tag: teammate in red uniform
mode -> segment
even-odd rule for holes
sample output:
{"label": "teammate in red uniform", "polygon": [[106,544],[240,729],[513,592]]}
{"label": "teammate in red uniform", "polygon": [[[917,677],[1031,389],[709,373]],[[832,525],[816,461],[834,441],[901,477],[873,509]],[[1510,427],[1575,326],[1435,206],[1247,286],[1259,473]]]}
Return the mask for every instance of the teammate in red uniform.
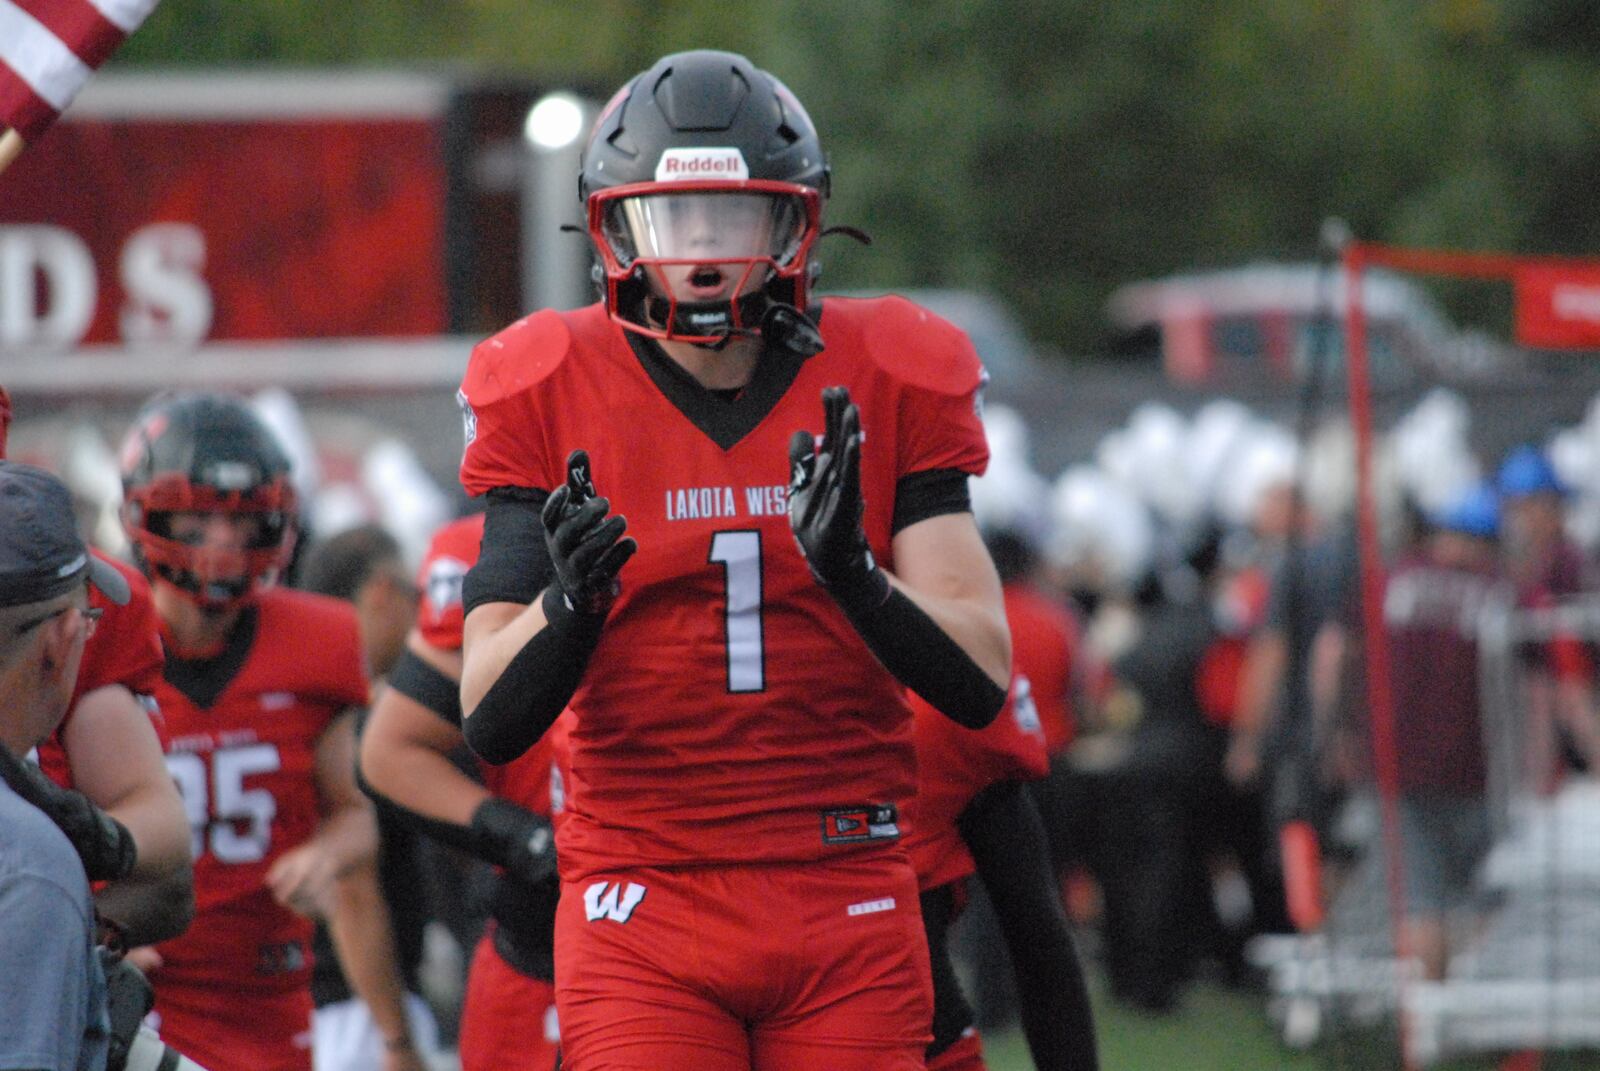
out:
{"label": "teammate in red uniform", "polygon": [[971,516],[966,480],[988,461],[976,403],[984,372],[962,332],[901,298],[809,301],[828,167],[808,115],[785,87],[738,55],[704,51],[670,55],[630,82],[603,111],[584,153],[581,186],[606,285],[603,302],[571,313],[537,312],[476,348],[460,394],[468,428],[462,483],[490,497],[481,558],[467,578],[462,704],[467,741],[490,762],[519,756],[570,704],[572,715],[566,812],[558,832],[563,887],[556,925],[556,984],[565,1059],[573,1069],[920,1069],[931,1019],[927,950],[895,809],[915,788],[907,685],[957,721],[986,726],[1003,705],[1011,658],[998,581]]}
{"label": "teammate in red uniform", "polygon": [[934,983],[933,1040],[927,1051],[928,1071],[983,1071],[981,1042],[949,957],[946,931],[966,902],[965,881],[976,873],[993,905],[1017,980],[1021,1016],[1034,1064],[1041,1071],[1092,1071],[1098,1064],[1088,993],[1051,868],[1044,824],[1024,783],[1045,777],[1049,768],[1046,738],[1026,677],[1016,677],[1007,706],[993,724],[977,733],[954,724],[920,699],[913,699],[917,761],[917,794],[906,812],[909,829],[906,846],[918,878]]}
{"label": "teammate in red uniform", "polygon": [[493,919],[474,952],[463,1003],[458,1046],[462,1071],[550,1071],[555,1065],[559,1039],[554,1006],[553,932],[557,890],[550,825],[553,733],[508,766],[483,766],[483,785],[461,772],[448,757],[462,744],[458,691],[462,621],[462,581],[478,555],[485,519],[481,513],[453,522],[436,533],[417,577],[422,596],[416,625],[384,691],[375,702],[362,736],[361,767],[370,788],[417,820],[421,829],[501,868],[493,897]]}
{"label": "teammate in red uniform", "polygon": [[[195,911],[187,829],[182,803],[162,761],[161,722],[153,695],[163,664],[161,640],[148,584],[136,571],[90,550],[122,574],[130,594],[118,605],[96,588],[90,588],[90,606],[102,615],[86,646],[65,720],[37,750],[40,767],[58,787],[83,793],[78,800],[60,796],[52,812],[61,820],[70,811],[87,818],[86,800],[112,821],[92,823],[111,837],[73,836],[93,877],[118,879],[96,888],[96,911],[134,945],[160,940],[180,934]],[[9,396],[0,387],[0,458],[4,457],[12,410]]]}
{"label": "teammate in red uniform", "polygon": [[[156,945],[150,977],[156,989],[158,1025],[167,1042],[213,1071],[309,1071],[310,992],[310,914],[327,912],[342,958],[359,928],[339,887],[359,875],[370,881],[375,835],[371,812],[353,781],[353,735],[346,709],[367,701],[357,622],[348,604],[270,586],[291,548],[294,504],[286,460],[270,432],[239,401],[213,395],[158,397],[141,414],[122,449],[125,526],[151,584],[169,656],[157,693],[170,735],[166,764],[184,799],[194,856],[198,915],[184,936]],[[390,1068],[417,1068],[414,1056],[391,1054]]]}

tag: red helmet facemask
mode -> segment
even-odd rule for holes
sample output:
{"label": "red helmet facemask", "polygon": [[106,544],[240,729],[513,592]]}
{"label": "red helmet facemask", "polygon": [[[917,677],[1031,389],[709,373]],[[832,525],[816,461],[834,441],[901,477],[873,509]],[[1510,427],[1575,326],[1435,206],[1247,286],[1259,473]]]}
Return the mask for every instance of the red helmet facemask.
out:
{"label": "red helmet facemask", "polygon": [[759,333],[768,310],[776,303],[802,310],[806,309],[809,253],[820,231],[821,192],[796,183],[765,180],[676,180],[627,184],[595,191],[588,200],[588,227],[604,269],[607,311],[624,328],[649,337],[712,346]]}
{"label": "red helmet facemask", "polygon": [[[193,482],[183,476],[170,473],[126,492],[122,512],[124,526],[146,572],[153,578],[167,582],[186,597],[207,609],[227,609],[245,602],[258,588],[271,585],[288,565],[295,543],[295,494],[286,476],[243,492],[226,492]],[[170,515],[181,512],[244,514],[260,517],[259,534],[243,548],[222,548],[199,545],[174,538],[170,531]]]}

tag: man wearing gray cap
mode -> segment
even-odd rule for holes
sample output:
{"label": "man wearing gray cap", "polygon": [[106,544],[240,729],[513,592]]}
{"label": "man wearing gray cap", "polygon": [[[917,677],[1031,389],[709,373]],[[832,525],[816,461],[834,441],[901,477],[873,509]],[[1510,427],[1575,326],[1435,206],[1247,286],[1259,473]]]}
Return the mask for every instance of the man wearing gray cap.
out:
{"label": "man wearing gray cap", "polygon": [[109,1032],[104,977],[95,952],[95,931],[84,864],[59,827],[13,788],[20,758],[52,732],[66,711],[86,641],[99,615],[88,607],[88,584],[94,584],[115,604],[128,600],[128,584],[112,567],[90,555],[76,531],[69,490],[43,469],[0,460],[0,763],[8,773],[0,782],[0,1009],[0,1066],[45,1071],[104,1068]]}

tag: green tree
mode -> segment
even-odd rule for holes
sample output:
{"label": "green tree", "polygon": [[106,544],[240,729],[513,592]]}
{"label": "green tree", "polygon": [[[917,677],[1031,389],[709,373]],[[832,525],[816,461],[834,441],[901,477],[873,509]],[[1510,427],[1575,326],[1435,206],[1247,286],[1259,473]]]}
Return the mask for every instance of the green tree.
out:
{"label": "green tree", "polygon": [[306,0],[166,0],[117,61],[154,64],[447,65],[594,87],[615,85],[668,50],[710,46],[742,51],[786,80],[814,113],[831,153],[837,181],[829,219],[866,228],[877,241],[869,251],[832,239],[822,253],[831,287],[959,286],[995,291],[1015,306],[1038,338],[1076,352],[1102,343],[1104,298],[1116,285],[1137,278],[1264,257],[1308,258],[1323,217],[1342,215],[1361,237],[1464,248],[1600,252],[1600,218],[1587,201],[1600,182],[1600,18],[1585,0],[1145,0],[1103,6],[1042,0],[927,0],[915,6],[883,0],[773,0],[758,4],[599,0],[583,5],[523,0],[350,0],[333,8]]}

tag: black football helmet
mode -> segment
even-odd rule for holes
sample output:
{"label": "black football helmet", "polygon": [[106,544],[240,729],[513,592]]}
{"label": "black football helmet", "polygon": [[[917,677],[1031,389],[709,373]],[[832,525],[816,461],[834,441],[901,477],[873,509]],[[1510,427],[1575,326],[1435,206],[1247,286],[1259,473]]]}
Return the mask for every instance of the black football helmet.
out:
{"label": "black football helmet", "polygon": [[821,204],[829,192],[830,170],[815,129],[801,104],[781,82],[740,55],[700,49],[667,56],[619,90],[599,116],[583,154],[579,183],[608,312],[625,328],[651,337],[715,346],[737,335],[770,334],[779,322],[791,333],[798,312],[804,312],[814,269],[809,256],[821,230]]}
{"label": "black football helmet", "polygon": [[[153,579],[164,579],[205,607],[224,608],[242,603],[258,588],[273,583],[288,564],[295,541],[296,502],[287,456],[270,429],[238,398],[211,394],[167,394],[148,402],[126,437],[120,454],[123,495],[122,520],[140,568]],[[254,514],[259,520],[254,539],[242,550],[217,550],[182,541],[172,536],[171,516],[186,511]]]}

